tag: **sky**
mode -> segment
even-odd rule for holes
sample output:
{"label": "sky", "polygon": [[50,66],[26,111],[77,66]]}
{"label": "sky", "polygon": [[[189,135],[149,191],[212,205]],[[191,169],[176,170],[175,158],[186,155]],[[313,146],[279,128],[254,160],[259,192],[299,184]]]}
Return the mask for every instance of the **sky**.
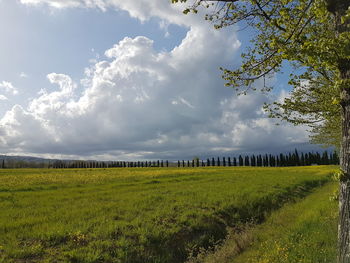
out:
{"label": "sky", "polygon": [[[174,5],[165,0],[133,0],[0,0],[0,154],[29,155],[51,158],[117,160],[167,159],[172,160],[191,158],[198,156],[202,158],[250,153],[272,153],[292,151],[296,148],[303,150],[318,149],[309,144],[307,128],[284,123],[268,118],[262,107],[263,103],[283,99],[289,90],[284,75],[275,76],[272,84],[277,88],[272,94],[250,93],[245,96],[238,96],[232,88],[225,87],[218,67],[237,68],[240,64],[240,55],[248,43],[250,31],[239,31],[236,26],[217,31],[203,19],[204,13],[186,15],[182,13],[187,4]],[[257,81],[256,86],[264,84]]]}

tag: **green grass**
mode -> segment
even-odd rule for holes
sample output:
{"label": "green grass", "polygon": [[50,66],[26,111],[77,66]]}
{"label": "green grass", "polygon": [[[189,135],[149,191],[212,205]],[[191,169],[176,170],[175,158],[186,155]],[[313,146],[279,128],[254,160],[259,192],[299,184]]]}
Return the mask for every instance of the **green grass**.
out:
{"label": "green grass", "polygon": [[136,262],[184,262],[190,252],[196,253],[200,247],[208,247],[226,236],[227,228],[253,220],[261,221],[271,212],[291,200],[308,194],[311,189],[329,181],[329,174],[335,170],[334,166],[317,167],[277,168],[207,168],[185,169],[178,168],[114,169],[25,170],[0,170],[0,262]]}
{"label": "green grass", "polygon": [[266,221],[259,225],[247,225],[239,230],[235,229],[231,229],[228,236],[222,244],[218,245],[214,251],[210,250],[204,250],[198,255],[190,259],[187,263],[214,263],[218,262],[223,263],[329,263],[336,262],[337,242],[338,202],[331,199],[338,186],[334,181],[314,190],[310,195],[294,203],[288,203],[278,210],[273,212]]}
{"label": "green grass", "polygon": [[313,193],[302,201],[295,204],[288,205],[274,213],[266,222],[255,229],[252,234],[256,239],[252,247],[231,262],[236,263],[316,263],[329,263],[336,262],[337,242],[338,202],[329,200],[331,195],[337,187],[337,183],[330,183]]}

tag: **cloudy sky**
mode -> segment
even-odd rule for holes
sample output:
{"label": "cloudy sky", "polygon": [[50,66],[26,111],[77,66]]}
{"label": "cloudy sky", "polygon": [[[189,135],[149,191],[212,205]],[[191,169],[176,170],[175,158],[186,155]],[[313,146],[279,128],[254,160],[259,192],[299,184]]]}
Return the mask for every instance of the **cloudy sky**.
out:
{"label": "cloudy sky", "polygon": [[183,5],[171,5],[169,0],[139,0],[135,1],[109,0],[0,0],[0,154],[30,155],[61,158],[132,159],[171,159],[225,155],[237,153],[268,152],[280,152],[292,150],[296,147],[300,149],[309,149],[308,134],[305,128],[284,124],[276,126],[276,120],[268,119],[262,109],[262,104],[285,95],[287,89],[284,77],[275,77],[276,92],[268,97],[258,93],[238,97],[231,88],[224,87],[219,66],[234,68],[239,66],[240,54],[246,45],[249,33],[232,28],[217,31],[203,19],[203,14],[182,15]]}

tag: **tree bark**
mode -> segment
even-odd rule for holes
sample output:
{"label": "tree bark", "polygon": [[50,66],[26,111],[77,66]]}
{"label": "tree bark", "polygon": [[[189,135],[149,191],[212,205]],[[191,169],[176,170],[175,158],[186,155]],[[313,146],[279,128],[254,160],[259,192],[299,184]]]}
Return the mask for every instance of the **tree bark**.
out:
{"label": "tree bark", "polygon": [[[340,74],[340,79],[345,82],[341,86],[341,99],[340,103],[342,111],[342,136],[340,156],[340,166],[341,172],[339,190],[339,212],[338,235],[338,263],[350,263],[350,60],[342,58],[338,62],[338,67]],[[335,28],[336,34],[338,34],[349,31],[348,24],[350,23],[341,23],[341,17],[345,15],[346,11],[350,5],[349,0],[328,0],[328,10],[334,14],[335,20]]]}
{"label": "tree bark", "polygon": [[350,89],[343,89],[341,97],[342,97],[342,138],[340,158],[340,166],[342,173],[340,178],[339,199],[339,214],[338,237],[338,244],[339,250],[338,259],[339,263],[350,263],[350,164],[350,155],[349,157],[350,149]]}
{"label": "tree bark", "polygon": [[[340,75],[340,78],[343,82],[340,89],[341,101],[340,101],[342,116],[341,120],[342,126],[342,137],[340,155],[340,166],[341,172],[339,190],[339,212],[338,235],[338,263],[350,263],[350,60],[347,58],[340,58],[338,62],[338,67]],[[344,16],[347,10],[350,5],[349,0],[326,0],[327,8],[334,16],[334,23],[336,36],[344,32],[349,32],[348,23],[341,23],[341,17]]]}

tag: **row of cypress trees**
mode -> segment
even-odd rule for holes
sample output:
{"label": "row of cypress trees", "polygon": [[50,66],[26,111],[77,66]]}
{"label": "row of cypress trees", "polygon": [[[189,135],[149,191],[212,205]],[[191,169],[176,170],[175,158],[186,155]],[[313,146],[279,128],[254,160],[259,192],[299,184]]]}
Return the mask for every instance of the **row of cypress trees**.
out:
{"label": "row of cypress trees", "polygon": [[63,161],[59,160],[61,161],[56,161],[49,167],[52,168],[127,168],[127,167],[131,168],[135,167],[139,168],[148,167],[169,167],[169,162],[168,160],[164,161],[163,160],[151,161],[112,161],[104,162],[106,161]]}
{"label": "row of cypress trees", "polygon": [[177,166],[180,167],[219,166],[241,166],[274,167],[298,166],[319,165],[335,165],[339,164],[339,158],[336,152],[331,153],[329,154],[326,150],[321,154],[317,152],[316,153],[312,152],[299,154],[296,149],[293,153],[274,155],[270,154],[260,155],[246,155],[244,156],[240,155],[236,158],[226,157],[209,158],[205,161],[195,157],[192,161],[186,160],[178,161]]}
{"label": "row of cypress trees", "polygon": [[292,153],[275,155],[270,154],[258,155],[240,155],[237,157],[208,158],[207,160],[201,160],[197,158],[190,160],[177,161],[177,163],[171,163],[167,160],[147,161],[110,161],[106,162],[102,161],[69,161],[59,160],[49,163],[44,166],[37,164],[34,165],[27,162],[20,162],[13,164],[13,162],[0,161],[0,168],[26,168],[30,167],[41,168],[109,168],[113,167],[117,168],[136,167],[140,168],[147,167],[167,167],[172,166],[183,167],[228,166],[246,166],[269,167],[301,166],[306,166],[315,164],[322,165],[335,165],[339,164],[339,158],[336,152],[329,153],[325,151],[321,154],[317,152],[300,153],[296,150]]}

